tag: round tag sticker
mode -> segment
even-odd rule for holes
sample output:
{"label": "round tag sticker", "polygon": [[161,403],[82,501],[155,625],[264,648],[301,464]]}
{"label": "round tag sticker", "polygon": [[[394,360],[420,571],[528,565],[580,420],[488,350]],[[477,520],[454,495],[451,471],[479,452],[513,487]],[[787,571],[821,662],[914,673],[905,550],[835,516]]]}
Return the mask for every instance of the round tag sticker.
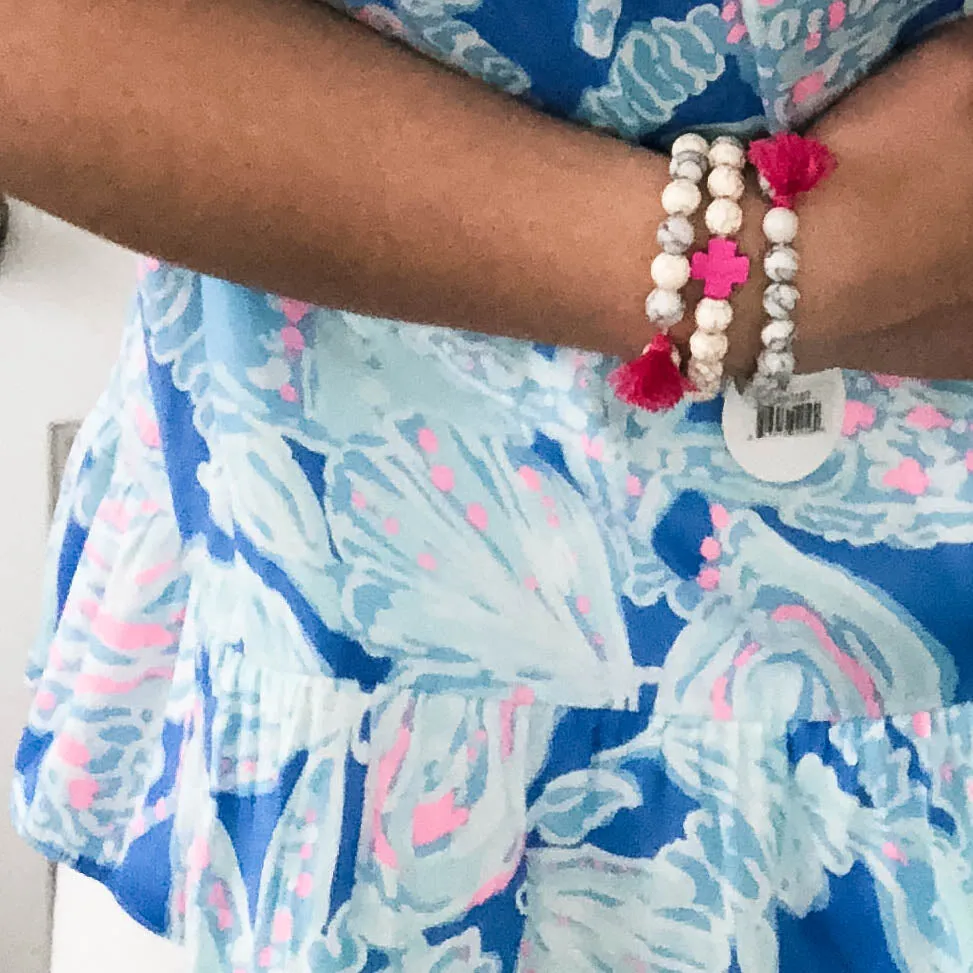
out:
{"label": "round tag sticker", "polygon": [[722,423],[724,437],[729,453],[744,470],[758,480],[774,483],[791,483],[804,479],[818,469],[832,453],[840,437],[845,408],[845,392],[843,376],[840,368],[814,374],[794,376],[787,391],[775,396],[773,401],[759,401],[748,391],[741,395],[732,382],[728,385],[724,401]]}

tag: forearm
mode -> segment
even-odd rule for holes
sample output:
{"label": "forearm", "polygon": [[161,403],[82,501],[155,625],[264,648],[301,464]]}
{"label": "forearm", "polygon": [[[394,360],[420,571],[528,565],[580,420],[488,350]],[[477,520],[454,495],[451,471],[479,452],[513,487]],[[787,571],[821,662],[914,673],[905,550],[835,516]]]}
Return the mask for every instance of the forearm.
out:
{"label": "forearm", "polygon": [[973,378],[973,344],[959,340],[973,323],[973,20],[951,27],[870,80],[815,126],[814,134],[831,146],[840,161],[836,175],[808,198],[802,213],[800,244],[803,253],[799,359],[809,368],[838,365],[927,378]]}
{"label": "forearm", "polygon": [[647,333],[643,307],[661,191],[668,177],[665,160],[614,140],[552,119],[413,54],[332,12],[293,0],[100,0],[35,0],[29,5],[0,0],[0,131],[0,182],[9,193],[115,242],[209,274],[327,306],[628,354],[638,350]]}
{"label": "forearm", "polygon": [[[841,365],[846,368],[930,380],[970,380],[973,376],[973,348],[970,343],[973,332],[973,302],[945,307],[937,307],[912,320],[878,331],[867,331],[849,334],[841,340]],[[834,349],[811,341],[802,345],[798,359],[806,372],[835,366]]]}

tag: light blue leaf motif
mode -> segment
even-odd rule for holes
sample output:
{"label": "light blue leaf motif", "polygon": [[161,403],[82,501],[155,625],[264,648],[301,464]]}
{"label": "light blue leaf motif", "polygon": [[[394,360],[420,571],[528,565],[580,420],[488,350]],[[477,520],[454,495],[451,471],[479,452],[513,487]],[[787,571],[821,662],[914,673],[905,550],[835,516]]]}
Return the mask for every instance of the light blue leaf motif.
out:
{"label": "light blue leaf motif", "polygon": [[248,662],[256,666],[267,666],[275,671],[322,675],[322,659],[308,639],[283,596],[263,582],[238,554],[231,562],[216,561],[197,549],[189,558],[193,581],[193,597],[187,612],[185,638],[190,645],[205,646],[216,652],[224,646],[245,645]]}
{"label": "light blue leaf motif", "polygon": [[[888,720],[852,719],[834,724],[829,735],[848,763],[858,766],[858,782],[868,797],[867,803],[839,788],[834,770],[812,752],[790,767],[786,739],[756,722],[718,723],[705,719],[655,717],[644,732],[630,742],[598,756],[597,766],[621,768],[630,760],[660,760],[675,783],[720,821],[718,829],[689,817],[699,841],[698,855],[719,883],[722,898],[734,915],[734,929],[755,937],[750,945],[757,954],[771,942],[763,925],[772,897],[799,917],[826,906],[829,895],[829,875],[845,875],[856,861],[864,862],[879,886],[879,899],[889,944],[904,969],[925,968],[952,973],[967,969],[973,950],[973,931],[968,922],[973,900],[973,858],[970,854],[973,718],[969,705]],[[915,752],[892,740],[888,726],[893,723]],[[753,968],[761,971],[767,954],[752,957]],[[912,770],[917,753],[924,777]],[[939,808],[940,818],[931,818],[930,805]],[[935,825],[946,814],[950,827]],[[744,957],[738,940],[738,957],[744,970]]]}
{"label": "light blue leaf motif", "polygon": [[400,424],[376,445],[346,450],[326,470],[328,485],[325,501],[336,550],[348,568],[342,596],[347,622],[370,651],[393,658],[400,681],[433,687],[528,687],[540,698],[563,704],[627,707],[654,672],[633,665],[605,545],[593,514],[572,485],[526,450],[493,437],[464,437],[448,423],[417,418]]}
{"label": "light blue leaf motif", "polygon": [[390,962],[387,968],[391,973],[501,973],[502,967],[498,958],[482,952],[479,929],[472,928],[433,947],[422,947],[399,954],[390,954]]}
{"label": "light blue leaf motif", "polygon": [[[616,361],[596,353],[560,348],[542,354],[528,343],[474,335],[441,328],[399,328],[395,339],[423,357],[424,380],[420,391],[413,382],[394,387],[391,402],[416,405],[416,411],[428,416],[444,415],[466,434],[494,432],[505,428],[533,439],[537,431],[560,448],[568,473],[581,490],[589,511],[599,525],[611,571],[622,593],[640,605],[657,602],[674,575],[655,552],[649,538],[660,516],[674,498],[666,482],[641,468],[637,477],[625,464],[630,452],[630,412],[607,388],[605,380]],[[640,462],[651,470],[665,469],[682,429],[676,412],[660,416],[647,439],[656,453],[641,452]],[[513,415],[525,423],[515,430]],[[363,332],[372,323],[361,319]]]}
{"label": "light blue leaf motif", "polygon": [[200,324],[201,279],[199,275],[182,268],[164,265],[159,271],[148,276],[143,283],[140,315],[153,357],[159,363],[172,366],[173,382],[178,389],[201,395],[206,381],[206,352],[204,331]]}
{"label": "light blue leaf motif", "polygon": [[[657,473],[686,462],[679,439],[685,424],[679,411],[653,416],[652,432],[637,441],[638,462],[632,462],[632,414],[610,394],[596,406],[580,403],[562,408],[558,423],[545,426],[545,433],[559,444],[568,470],[582,489],[590,507],[596,514],[620,592],[638,605],[656,604],[677,577],[656,551],[652,533],[676,496],[667,478]],[[582,377],[595,376],[595,369],[581,369]]]}
{"label": "light blue leaf motif", "polygon": [[769,6],[757,0],[743,0],[744,16],[754,43],[763,91],[775,121],[780,125],[794,126],[802,124],[821,112],[870,73],[895,45],[904,26],[929,6],[943,6],[936,0],[861,0],[825,6],[813,0],[787,0]]}
{"label": "light blue leaf motif", "polygon": [[[151,420],[154,415],[145,375],[146,359],[142,330],[137,314],[131,317],[124,330],[120,357],[113,370],[108,386],[78,431],[62,476],[61,500],[55,513],[51,543],[58,543],[64,519],[69,515],[86,527],[91,524],[97,505],[107,488],[118,459],[118,447],[124,429],[130,433],[133,418],[140,407]],[[146,449],[139,457],[145,462],[152,462]],[[160,453],[154,461],[161,470],[164,464]]]}
{"label": "light blue leaf motif", "polygon": [[[321,484],[312,483],[295,458],[284,437],[257,426],[253,435],[231,434],[213,436],[210,462],[201,464],[198,475],[200,483],[208,492],[211,515],[231,537],[241,532],[263,556],[283,570],[326,626],[338,632],[343,628],[335,576],[337,567],[325,514],[314,488],[321,489]],[[294,659],[277,658],[275,665],[312,671],[320,670],[320,657],[311,652],[305,638],[290,644]],[[241,577],[241,582],[253,599],[259,599],[260,582],[255,585]],[[234,594],[213,575],[214,583],[224,586],[219,600],[228,599],[237,606]]]}
{"label": "light blue leaf motif", "polygon": [[346,901],[338,910],[327,927],[322,930],[323,935],[308,949],[308,968],[312,970],[326,970],[336,973],[362,973],[367,963],[367,946],[361,937],[353,935],[349,930],[349,919],[351,903]]}
{"label": "light blue leaf motif", "polygon": [[[969,838],[973,829],[971,773],[973,711],[967,705],[890,720],[890,725],[852,721],[834,726],[829,734],[848,762],[858,767],[858,779],[872,806],[859,809],[851,834],[858,855],[866,864],[876,882],[883,923],[891,952],[903,969],[924,969],[953,973],[968,970],[973,962],[973,929],[968,919],[973,911],[973,855]],[[910,770],[913,760],[918,760],[923,771],[921,777]],[[891,725],[898,731],[895,740],[890,733]],[[929,809],[938,808],[938,819]],[[943,828],[943,818],[952,824]]]}
{"label": "light blue leaf motif", "polygon": [[101,455],[107,469],[97,471],[103,484],[86,496],[93,511],[61,615],[50,623],[51,640],[36,654],[31,673],[37,693],[28,721],[33,733],[52,737],[31,773],[44,781],[45,798],[28,803],[19,780],[17,784],[18,827],[35,842],[61,849],[60,855],[113,864],[125,856],[148,793],[163,771],[164,756],[160,742],[166,720],[182,721],[172,684],[188,590],[188,578],[183,570],[182,545],[172,512],[153,410],[144,386],[144,356],[135,345],[117,376],[126,399],[114,422],[109,457]]}
{"label": "light blue leaf motif", "polygon": [[[248,914],[247,895],[231,841],[224,828],[217,821],[208,833],[201,827],[196,833],[197,838],[205,835],[210,863],[202,873],[178,876],[186,882],[181,887],[187,901],[186,915],[176,918],[173,924],[180,934],[180,941],[185,943],[194,962],[192,973],[202,973],[254,961],[253,937]],[[223,890],[219,901],[226,906],[219,911],[208,901],[217,885]],[[190,842],[181,850],[187,851],[194,846]]]}
{"label": "light blue leaf motif", "polygon": [[610,56],[614,46],[615,31],[621,12],[622,0],[578,0],[578,12],[575,24],[574,39],[577,46],[592,57],[602,59]]}
{"label": "light blue leaf motif", "polygon": [[[938,839],[948,838],[948,845],[968,864],[969,874],[962,884],[965,891],[973,896],[973,708],[968,703],[928,713],[919,712],[909,717],[898,717],[892,722],[901,735],[909,742],[927,775],[928,785],[924,796],[930,807],[940,812]],[[873,793],[879,778],[872,768],[863,766],[866,776],[865,786]],[[844,750],[855,741],[855,736],[845,739],[837,727],[831,734]],[[876,804],[885,807],[900,803],[894,798]],[[905,796],[910,791],[899,786],[897,793]],[[845,759],[854,764],[855,758],[849,754]]]}
{"label": "light blue leaf motif", "polygon": [[[145,278],[140,293],[140,314],[154,362],[169,368],[173,386],[190,397],[193,404],[192,418],[194,426],[210,450],[222,435],[253,434],[260,423],[292,436],[299,429],[302,412],[298,401],[282,399],[281,386],[294,382],[293,368],[300,360],[287,354],[281,334],[288,322],[283,308],[296,303],[265,292],[240,288],[230,283],[163,264]],[[308,311],[300,326],[310,330],[317,322],[319,313],[308,305],[300,305]],[[242,318],[249,322],[246,329],[237,326]]]}
{"label": "light blue leaf motif", "polygon": [[[343,720],[350,727],[361,723],[365,697],[348,681],[339,682],[319,675],[309,678],[296,669],[286,670],[293,660],[280,650],[281,665],[271,666],[265,660],[273,657],[273,648],[283,649],[287,642],[264,645],[256,642],[257,633],[253,633],[258,650],[252,653],[249,643],[245,654],[238,651],[236,642],[217,649],[218,643],[209,643],[211,678],[219,686],[221,702],[210,716],[210,743],[211,765],[209,788],[214,792],[234,793],[240,790],[274,786],[285,766],[297,750],[323,746],[336,733],[332,726]],[[306,712],[313,704],[321,707],[322,716],[307,720]],[[195,629],[187,630],[187,639],[195,636]]]}
{"label": "light blue leaf motif", "polygon": [[721,903],[721,912],[730,915],[738,960],[742,970],[777,970],[773,916],[779,903],[800,917],[827,904],[830,874],[845,875],[854,863],[856,846],[849,834],[860,808],[856,799],[840,790],[832,768],[825,767],[814,753],[790,767],[786,739],[755,722],[718,723],[708,719],[654,717],[644,732],[619,748],[599,754],[595,766],[620,770],[633,759],[658,761],[675,784],[703,807],[686,818],[685,831],[692,840],[673,842],[658,853],[651,867],[668,859],[693,876],[705,875],[712,884],[708,899]]}
{"label": "light blue leaf motif", "polygon": [[768,820],[763,818],[754,824],[762,833],[760,838],[774,848],[771,874],[776,898],[795,915],[802,917],[826,903],[829,889],[828,873],[841,876],[848,873],[855,861],[854,846],[849,833],[860,811],[858,801],[840,789],[833,769],[824,765],[818,754],[808,754],[793,768],[786,792]]}
{"label": "light blue leaf motif", "polygon": [[372,711],[369,773],[356,878],[348,924],[350,934],[383,951],[422,949],[425,929],[452,921],[507,888],[520,866],[526,835],[525,790],[547,755],[554,719],[554,708],[533,702],[527,693],[514,691],[508,695],[477,698],[471,694],[428,694],[405,692],[390,695]]}
{"label": "light blue leaf motif", "polygon": [[[205,788],[186,788],[181,791],[174,816],[171,845],[172,883],[170,898],[171,934],[175,940],[187,944],[189,955],[198,957],[193,973],[251,963],[254,957],[253,932],[249,917],[247,892],[236,853],[229,836],[216,817],[215,805]],[[205,780],[207,776],[203,736],[198,727],[190,736],[182,760],[182,772],[194,780]]]}
{"label": "light blue leaf motif", "polygon": [[[463,422],[451,413],[457,426],[472,422],[471,429],[480,429],[479,421],[474,416],[466,417],[467,404],[491,417],[498,411],[516,410],[518,417],[530,426],[581,429],[586,418],[585,411],[601,407],[603,399],[595,385],[582,386],[579,382],[579,361],[601,362],[602,356],[580,353],[570,349],[555,349],[543,355],[532,343],[459,331],[453,329],[399,326],[394,338],[421,357],[423,370],[432,370],[450,385],[449,401],[459,400]],[[434,413],[445,408],[443,396],[434,393],[426,400],[417,400],[416,411]]]}
{"label": "light blue leaf motif", "polygon": [[723,74],[726,64],[722,49],[725,44],[726,26],[720,17],[719,8],[711,3],[693,9],[686,19],[680,22],[661,17],[633,26],[620,43],[609,72],[609,79],[603,87],[590,89],[583,94],[578,114],[580,118],[598,127],[611,128],[626,137],[634,139],[644,137],[669,122],[678,108],[690,97],[701,94],[707,86]]}
{"label": "light blue leaf motif", "polygon": [[342,444],[367,432],[378,435],[389,421],[416,413],[444,416],[470,432],[508,432],[526,437],[534,415],[524,409],[524,399],[540,380],[555,382],[550,365],[527,343],[468,335],[446,329],[425,327],[335,311],[320,311],[317,326],[307,331],[307,349],[302,358],[302,384],[307,415],[314,418],[314,429],[305,421],[304,435],[316,434],[318,443],[305,439],[306,444],[326,453],[332,444]]}
{"label": "light blue leaf motif", "polygon": [[[332,882],[339,850],[345,799],[345,774],[352,737],[357,734],[365,704],[359,694],[324,678],[310,679],[251,665],[239,654],[213,662],[211,675],[220,681],[220,696],[210,717],[214,726],[207,769],[206,739],[198,722],[183,757],[184,772],[202,785],[181,793],[175,820],[173,859],[176,871],[175,885],[193,905],[186,915],[187,927],[181,932],[190,943],[201,943],[202,954],[222,957],[218,968],[307,969],[312,951],[320,941],[322,920],[329,914]],[[212,799],[232,777],[227,793],[245,806],[278,786],[281,768],[301,754],[304,761],[285,805],[274,822],[263,857],[256,904],[251,900],[240,864],[246,850],[235,846]],[[251,760],[255,766],[249,773],[227,775],[226,763],[240,765]],[[261,747],[254,760],[246,734],[260,735]],[[240,837],[245,843],[254,837],[246,831]],[[232,727],[245,728],[234,737]],[[250,910],[257,904],[254,921]]]}
{"label": "light blue leaf motif", "polygon": [[387,8],[377,3],[364,5],[348,3],[339,4],[366,22],[375,21],[378,28],[399,37],[418,50],[510,94],[521,95],[528,91],[532,82],[523,68],[499,52],[480,35],[477,30],[462,19],[462,15],[479,9],[482,0],[390,0]]}
{"label": "light blue leaf motif", "polygon": [[670,589],[670,608],[688,621],[668,653],[660,676],[656,713],[707,715],[720,719],[755,719],[769,728],[782,729],[789,720],[861,716],[873,718],[951,703],[956,679],[955,665],[946,650],[911,617],[879,591],[837,567],[798,552],[751,511],[734,514],[726,527],[715,532],[721,552],[715,564],[720,582],[709,592],[693,580]]}
{"label": "light blue leaf motif", "polygon": [[[119,461],[119,447],[123,430],[141,406],[150,420],[155,418],[146,387],[144,338],[137,314],[132,314],[124,328],[120,357],[112,371],[108,385],[76,434],[62,474],[60,489],[47,543],[43,587],[42,627],[30,649],[26,670],[27,682],[33,687],[47,665],[50,647],[55,637],[59,619],[58,596],[58,576],[60,569],[60,554],[69,520],[73,518],[81,526],[91,528],[99,505],[111,488],[111,481]],[[140,454],[143,467],[150,462],[147,449]],[[161,470],[163,466],[161,455],[155,460]]]}
{"label": "light blue leaf motif", "polygon": [[733,922],[727,914],[719,886],[702,851],[696,829],[714,824],[709,812],[694,812],[686,822],[686,838],[671,842],[652,860],[624,858],[587,845],[574,849],[540,849],[528,851],[528,871],[524,894],[525,928],[520,968],[545,973],[561,973],[568,970],[645,970],[653,973],[727,970],[731,961],[730,938]]}
{"label": "light blue leaf motif", "polygon": [[528,830],[536,829],[547,844],[568,846],[578,844],[593,830],[606,823],[621,809],[638,807],[642,800],[639,789],[632,780],[616,772],[598,768],[571,772],[555,779],[546,786],[541,796],[531,807],[528,818]]}
{"label": "light blue leaf motif", "polygon": [[[293,793],[273,832],[261,877],[259,896],[260,907],[254,931],[255,949],[273,951],[281,968],[308,969],[311,951],[319,939],[321,918],[329,915],[332,885],[339,851],[345,796],[345,763],[348,745],[347,730],[336,723],[332,737],[313,748]],[[308,821],[309,811],[314,813],[313,824]]]}

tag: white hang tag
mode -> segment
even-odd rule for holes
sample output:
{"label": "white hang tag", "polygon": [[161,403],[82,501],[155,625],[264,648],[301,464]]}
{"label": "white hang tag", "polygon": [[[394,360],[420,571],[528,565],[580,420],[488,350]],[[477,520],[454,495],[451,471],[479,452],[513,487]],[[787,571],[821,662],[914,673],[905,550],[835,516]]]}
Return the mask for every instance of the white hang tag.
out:
{"label": "white hang tag", "polygon": [[731,381],[728,386],[724,401],[722,421],[723,434],[729,453],[744,470],[758,480],[774,483],[791,483],[804,479],[820,467],[832,453],[841,434],[846,400],[843,376],[839,368],[818,373],[794,376],[786,392],[774,393],[772,398],[760,401],[750,387],[741,395]]}

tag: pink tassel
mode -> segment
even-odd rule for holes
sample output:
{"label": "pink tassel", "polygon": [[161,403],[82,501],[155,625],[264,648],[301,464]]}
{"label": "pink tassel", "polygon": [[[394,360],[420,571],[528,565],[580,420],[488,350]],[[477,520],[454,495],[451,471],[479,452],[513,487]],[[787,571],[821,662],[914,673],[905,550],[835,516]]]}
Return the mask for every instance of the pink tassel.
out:
{"label": "pink tassel", "polygon": [[772,199],[776,206],[793,208],[797,196],[809,192],[836,169],[836,159],[825,145],[793,133],[780,133],[770,138],[757,141],[751,144],[748,158],[770,186]]}
{"label": "pink tassel", "polygon": [[675,406],[692,387],[679,371],[678,354],[668,334],[658,333],[646,348],[640,357],[622,365],[609,375],[608,380],[618,398],[628,404],[654,412],[667,410]]}

